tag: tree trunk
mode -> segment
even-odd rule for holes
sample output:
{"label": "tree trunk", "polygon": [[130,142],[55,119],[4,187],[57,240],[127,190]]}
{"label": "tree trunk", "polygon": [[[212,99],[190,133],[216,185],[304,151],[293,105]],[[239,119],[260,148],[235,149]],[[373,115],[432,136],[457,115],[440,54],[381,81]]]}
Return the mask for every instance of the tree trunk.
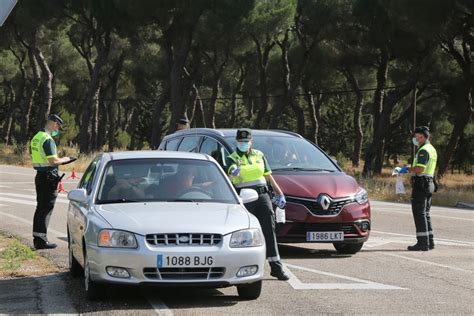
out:
{"label": "tree trunk", "polygon": [[358,167],[360,159],[363,137],[363,133],[361,123],[361,118],[363,102],[363,94],[360,89],[358,82],[354,75],[349,69],[345,69],[343,72],[349,84],[356,93],[356,100],[354,108],[353,124],[354,126],[354,144],[352,156],[351,158],[353,167]]}
{"label": "tree trunk", "polygon": [[215,129],[216,127],[215,120],[216,106],[219,88],[220,86],[220,74],[215,76],[214,81],[212,87],[212,92],[207,111],[206,116],[206,125],[207,127]]}
{"label": "tree trunk", "polygon": [[5,145],[9,145],[11,141],[13,123],[14,113],[15,113],[16,95],[11,81],[8,81],[10,82],[4,84],[6,84],[6,90],[8,89],[8,91],[6,91],[6,104],[8,104],[8,108],[6,114],[5,122],[3,128],[3,137]]}
{"label": "tree trunk", "polygon": [[152,119],[152,132],[150,146],[152,150],[156,150],[159,146],[161,141],[162,135],[162,126],[161,122],[162,117],[161,116],[164,109],[166,105],[169,101],[169,90],[170,90],[167,86],[166,82],[162,90],[162,92],[159,98],[153,108]]}
{"label": "tree trunk", "polygon": [[33,51],[33,49],[30,45],[28,48],[28,55],[32,70],[33,75],[31,80],[27,86],[25,102],[22,111],[23,116],[21,122],[21,134],[20,143],[27,143],[30,131],[30,122],[31,112],[33,105],[35,94],[38,87],[40,83],[40,70]]}
{"label": "tree trunk", "polygon": [[257,129],[261,128],[264,118],[267,113],[269,105],[267,87],[267,70],[269,59],[269,55],[271,50],[275,44],[274,40],[270,42],[262,49],[260,41],[254,36],[252,36],[254,41],[256,45],[258,60],[259,82],[259,87],[260,97],[259,99],[260,103],[260,107],[257,113],[256,119],[254,123],[254,128]]}
{"label": "tree trunk", "polygon": [[110,79],[111,89],[111,100],[108,106],[108,151],[113,152],[116,145],[117,127],[118,113],[118,107],[117,94],[118,84],[120,76],[122,70],[125,57],[125,53],[122,53],[119,58],[115,65],[114,70]]}
{"label": "tree trunk", "polygon": [[48,115],[50,114],[53,95],[52,87],[53,75],[47,63],[46,59],[43,54],[39,48],[35,47],[34,52],[36,59],[37,60],[41,70],[41,75],[42,97],[42,101],[38,111],[36,128],[39,129],[43,127]]}
{"label": "tree trunk", "polygon": [[321,103],[319,100],[316,102],[314,101],[314,97],[309,88],[306,87],[304,88],[305,92],[305,98],[308,104],[309,112],[310,124],[310,128],[307,137],[317,145],[318,143],[318,137],[320,117],[320,109]]}

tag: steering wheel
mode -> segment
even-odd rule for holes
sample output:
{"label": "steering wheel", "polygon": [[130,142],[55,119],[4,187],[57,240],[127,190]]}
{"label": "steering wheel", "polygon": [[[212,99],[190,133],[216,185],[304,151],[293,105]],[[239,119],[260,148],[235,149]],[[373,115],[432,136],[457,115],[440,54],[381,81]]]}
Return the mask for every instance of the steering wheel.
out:
{"label": "steering wheel", "polygon": [[196,192],[201,193],[207,196],[205,197],[211,199],[212,199],[211,193],[205,190],[195,186],[193,186],[189,188],[184,190],[179,193],[179,198],[181,198],[188,193],[192,192]]}

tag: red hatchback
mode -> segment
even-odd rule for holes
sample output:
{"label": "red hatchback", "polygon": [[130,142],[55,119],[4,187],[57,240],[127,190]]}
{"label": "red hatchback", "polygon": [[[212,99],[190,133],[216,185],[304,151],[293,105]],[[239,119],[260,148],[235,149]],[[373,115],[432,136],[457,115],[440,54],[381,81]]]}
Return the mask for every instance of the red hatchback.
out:
{"label": "red hatchback", "polygon": [[[265,155],[273,172],[275,178],[285,194],[287,202],[286,211],[286,224],[278,224],[278,241],[284,243],[296,243],[309,242],[332,243],[338,252],[346,254],[353,254],[359,251],[369,236],[371,226],[370,209],[367,192],[351,177],[344,173],[334,161],[316,145],[306,140],[298,134],[285,131],[261,130],[253,130],[253,147],[262,151]],[[165,137],[160,145],[160,149],[197,152],[205,153],[211,155],[225,168],[225,157],[234,150],[236,129],[189,129],[174,133]]]}

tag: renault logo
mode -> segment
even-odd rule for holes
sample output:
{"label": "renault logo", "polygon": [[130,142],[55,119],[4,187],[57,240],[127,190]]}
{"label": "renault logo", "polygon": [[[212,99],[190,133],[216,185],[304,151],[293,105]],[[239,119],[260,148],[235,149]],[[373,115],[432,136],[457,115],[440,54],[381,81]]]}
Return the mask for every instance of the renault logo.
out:
{"label": "renault logo", "polygon": [[324,194],[321,194],[319,198],[319,202],[323,210],[328,210],[330,206],[332,201],[330,197]]}

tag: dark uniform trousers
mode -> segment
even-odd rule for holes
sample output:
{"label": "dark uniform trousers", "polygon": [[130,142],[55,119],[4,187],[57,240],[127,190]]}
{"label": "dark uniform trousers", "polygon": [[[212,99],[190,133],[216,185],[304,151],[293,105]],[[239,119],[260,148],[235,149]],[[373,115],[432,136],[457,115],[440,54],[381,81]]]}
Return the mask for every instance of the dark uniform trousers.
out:
{"label": "dark uniform trousers", "polygon": [[275,232],[275,217],[272,206],[272,203],[268,192],[260,192],[258,200],[250,203],[245,204],[245,206],[249,212],[253,214],[259,221],[264,235],[266,246],[266,252],[267,258],[270,263],[274,262],[278,264],[280,259],[279,255],[277,242]]}
{"label": "dark uniform trousers", "polygon": [[414,220],[416,228],[417,242],[420,246],[424,246],[428,247],[434,245],[434,240],[431,222],[430,213],[432,194],[434,191],[434,182],[432,177],[422,176],[413,176],[411,180],[412,182],[412,192],[411,201]]}
{"label": "dark uniform trousers", "polygon": [[35,183],[37,199],[37,205],[34,216],[33,223],[33,236],[47,241],[47,229],[49,222],[55,203],[58,194],[57,189],[59,178],[57,170],[53,170],[51,171],[38,171],[35,179]]}

